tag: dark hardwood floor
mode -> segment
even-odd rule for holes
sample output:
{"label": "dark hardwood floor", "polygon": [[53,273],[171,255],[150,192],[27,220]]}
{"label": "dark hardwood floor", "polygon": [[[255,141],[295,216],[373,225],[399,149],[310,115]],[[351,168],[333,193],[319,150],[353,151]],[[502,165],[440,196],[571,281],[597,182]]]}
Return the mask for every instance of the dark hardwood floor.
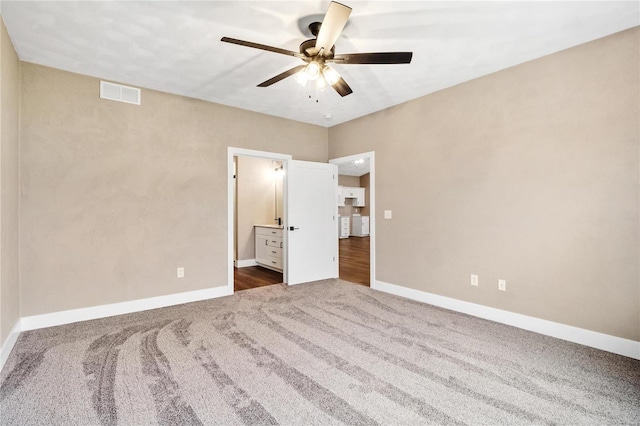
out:
{"label": "dark hardwood floor", "polygon": [[283,282],[283,274],[269,269],[258,266],[251,266],[253,267],[238,268],[234,268],[234,291],[244,290],[264,286],[276,284]]}
{"label": "dark hardwood floor", "polygon": [[339,275],[340,279],[367,286],[370,286],[370,237],[351,237],[339,240]]}
{"label": "dark hardwood floor", "polygon": [[[363,285],[370,286],[370,237],[352,237],[339,240],[339,277],[344,280]],[[258,266],[241,268],[234,268],[234,291],[238,291],[281,283],[283,282],[283,274],[269,269]]]}

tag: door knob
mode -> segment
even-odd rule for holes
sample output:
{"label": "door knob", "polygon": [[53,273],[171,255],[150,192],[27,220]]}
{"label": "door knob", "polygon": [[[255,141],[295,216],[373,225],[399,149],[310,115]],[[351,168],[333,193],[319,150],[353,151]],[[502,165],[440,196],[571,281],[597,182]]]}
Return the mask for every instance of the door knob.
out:
{"label": "door knob", "polygon": [[289,229],[291,231],[298,229],[301,229],[298,227],[290,226]]}

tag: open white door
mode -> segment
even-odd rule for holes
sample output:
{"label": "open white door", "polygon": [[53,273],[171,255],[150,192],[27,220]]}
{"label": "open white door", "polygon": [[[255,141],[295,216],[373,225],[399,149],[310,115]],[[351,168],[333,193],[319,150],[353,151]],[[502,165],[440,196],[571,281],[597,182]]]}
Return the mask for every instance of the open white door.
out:
{"label": "open white door", "polygon": [[288,285],[338,277],[337,203],[337,166],[332,164],[288,160],[287,183],[288,213],[287,217],[288,247],[287,251]]}

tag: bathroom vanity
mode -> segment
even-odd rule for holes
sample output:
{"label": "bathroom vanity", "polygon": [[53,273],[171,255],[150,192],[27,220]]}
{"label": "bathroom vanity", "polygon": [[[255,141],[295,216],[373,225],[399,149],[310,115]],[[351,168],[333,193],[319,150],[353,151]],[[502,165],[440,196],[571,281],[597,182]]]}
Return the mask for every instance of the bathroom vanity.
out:
{"label": "bathroom vanity", "polygon": [[255,261],[261,266],[280,272],[283,270],[283,227],[278,225],[254,225],[255,235]]}

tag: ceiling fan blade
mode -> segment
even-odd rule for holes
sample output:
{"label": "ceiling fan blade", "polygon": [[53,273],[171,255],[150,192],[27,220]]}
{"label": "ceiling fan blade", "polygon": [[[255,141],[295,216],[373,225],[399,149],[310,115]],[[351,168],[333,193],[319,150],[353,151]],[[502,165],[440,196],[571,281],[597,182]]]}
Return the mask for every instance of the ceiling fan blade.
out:
{"label": "ceiling fan blade", "polygon": [[336,2],[331,2],[321,26],[317,37],[315,47],[318,53],[323,47],[326,52],[331,50],[346,24],[352,9],[349,7]]}
{"label": "ceiling fan blade", "polygon": [[342,64],[401,64],[410,63],[412,59],[412,52],[386,52],[382,53],[368,53],[344,54],[336,55],[331,61]]}
{"label": "ceiling fan blade", "polygon": [[267,87],[284,79],[300,71],[307,66],[305,65],[300,65],[296,67],[295,67],[259,84],[258,87]]}
{"label": "ceiling fan blade", "polygon": [[343,97],[353,93],[352,89],[350,87],[343,78],[340,78],[336,83],[331,86]]}
{"label": "ceiling fan blade", "polygon": [[281,54],[300,58],[304,58],[305,56],[298,52],[288,50],[270,46],[241,40],[227,37],[222,37],[221,41],[229,43],[263,50]]}

